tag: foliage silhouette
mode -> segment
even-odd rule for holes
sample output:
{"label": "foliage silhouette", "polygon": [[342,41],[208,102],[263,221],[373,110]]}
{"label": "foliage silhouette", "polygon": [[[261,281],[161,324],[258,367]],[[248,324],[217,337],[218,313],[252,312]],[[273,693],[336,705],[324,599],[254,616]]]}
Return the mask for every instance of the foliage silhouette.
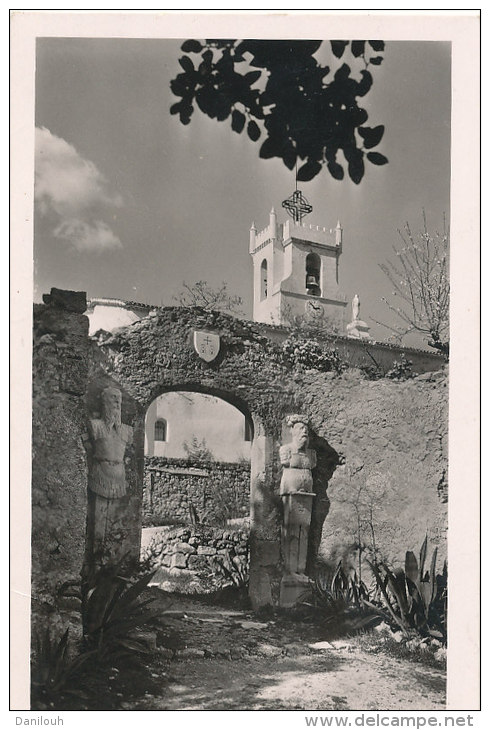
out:
{"label": "foliage silhouette", "polygon": [[310,181],[326,167],[334,179],[342,180],[345,174],[343,164],[337,158],[339,151],[343,152],[349,177],[357,185],[365,174],[365,159],[375,165],[385,165],[388,161],[382,153],[369,151],[382,140],[384,125],[366,126],[368,114],[357,102],[370,91],[374,79],[368,67],[381,65],[384,42],[379,40],[363,41],[330,41],[331,50],[336,59],[341,59],[349,45],[354,68],[344,62],[334,71],[318,62],[314,55],[320,48],[322,41],[292,40],[186,40],[181,47],[184,54],[196,54],[197,60],[185,55],[178,60],[183,71],[171,81],[171,91],[181,99],[170,107],[171,114],[178,114],[182,124],[189,125],[195,104],[204,114],[218,121],[231,120],[232,130],[240,134],[244,131],[253,142],[262,141],[259,154],[262,159],[278,157],[291,170],[302,160],[296,176],[299,181]]}

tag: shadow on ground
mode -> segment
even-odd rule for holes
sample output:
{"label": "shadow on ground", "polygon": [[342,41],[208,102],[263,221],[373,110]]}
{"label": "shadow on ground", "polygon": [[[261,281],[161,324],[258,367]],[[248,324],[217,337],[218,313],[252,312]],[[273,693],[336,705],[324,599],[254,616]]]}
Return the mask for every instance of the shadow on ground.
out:
{"label": "shadow on ground", "polygon": [[157,635],[158,651],[169,659],[163,671],[157,670],[145,695],[142,699],[122,703],[122,709],[134,710],[442,710],[445,706],[445,674],[443,669],[426,666],[363,648],[362,638],[322,641],[318,625],[292,620],[284,616],[259,618],[251,613],[237,608],[226,608],[184,597],[169,596],[156,592],[157,602],[162,608]]}

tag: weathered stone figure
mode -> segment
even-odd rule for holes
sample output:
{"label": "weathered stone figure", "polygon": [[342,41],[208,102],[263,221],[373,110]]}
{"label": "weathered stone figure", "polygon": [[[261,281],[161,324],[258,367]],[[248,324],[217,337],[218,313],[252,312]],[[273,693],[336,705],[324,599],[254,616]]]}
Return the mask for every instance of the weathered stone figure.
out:
{"label": "weathered stone figure", "polygon": [[314,496],[312,470],[316,465],[316,452],[308,447],[308,422],[307,417],[297,414],[287,418],[285,423],[292,428],[292,441],[280,448],[280,459],[283,469],[280,487],[280,492],[283,504],[283,524],[281,532],[281,549],[284,572],[281,582],[280,597],[280,605],[284,607],[293,606],[305,593],[309,586],[309,580],[305,574],[312,507]]}
{"label": "weathered stone figure", "polygon": [[103,390],[101,396],[102,418],[89,420],[88,433],[84,439],[89,465],[89,476],[88,480],[89,498],[87,544],[89,556],[88,561],[102,564],[108,561],[117,559],[122,529],[124,522],[124,505],[128,489],[125,470],[125,457],[127,447],[132,443],[133,428],[121,422],[121,391],[111,386]]}
{"label": "weathered stone figure", "polygon": [[280,448],[280,459],[283,469],[280,487],[281,495],[297,492],[312,492],[313,482],[311,471],[316,465],[316,452],[308,448],[308,422],[306,417],[298,414],[287,417],[286,422],[292,429],[292,441]]}
{"label": "weathered stone figure", "polygon": [[121,423],[121,392],[116,388],[108,387],[101,392],[103,419],[92,419],[89,423],[89,440],[92,447],[92,466],[89,487],[94,493],[107,499],[117,499],[125,496],[127,489],[124,458],[127,445],[132,442],[132,428]]}

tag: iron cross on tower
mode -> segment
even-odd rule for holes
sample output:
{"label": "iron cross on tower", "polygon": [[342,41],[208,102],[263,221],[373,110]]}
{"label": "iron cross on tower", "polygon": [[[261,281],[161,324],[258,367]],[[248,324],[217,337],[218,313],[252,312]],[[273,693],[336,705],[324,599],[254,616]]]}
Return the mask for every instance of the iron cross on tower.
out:
{"label": "iron cross on tower", "polygon": [[301,223],[302,218],[312,212],[313,208],[297,187],[297,169],[296,172],[296,189],[290,197],[282,202],[282,206],[286,209],[288,213],[293,219],[295,223]]}

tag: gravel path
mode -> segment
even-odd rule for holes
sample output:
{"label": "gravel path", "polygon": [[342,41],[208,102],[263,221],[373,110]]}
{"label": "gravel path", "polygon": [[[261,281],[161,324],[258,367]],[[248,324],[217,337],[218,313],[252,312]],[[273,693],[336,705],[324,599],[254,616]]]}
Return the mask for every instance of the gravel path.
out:
{"label": "gravel path", "polygon": [[161,599],[162,611],[157,639],[160,654],[169,659],[149,694],[136,703],[123,703],[123,709],[141,710],[441,710],[445,708],[445,671],[408,659],[396,658],[373,648],[373,642],[364,642],[361,637],[331,641],[320,640],[318,627],[284,618],[262,621],[250,613],[203,604],[196,601],[172,598],[171,607],[168,596],[159,598],[156,588],[157,601]]}

